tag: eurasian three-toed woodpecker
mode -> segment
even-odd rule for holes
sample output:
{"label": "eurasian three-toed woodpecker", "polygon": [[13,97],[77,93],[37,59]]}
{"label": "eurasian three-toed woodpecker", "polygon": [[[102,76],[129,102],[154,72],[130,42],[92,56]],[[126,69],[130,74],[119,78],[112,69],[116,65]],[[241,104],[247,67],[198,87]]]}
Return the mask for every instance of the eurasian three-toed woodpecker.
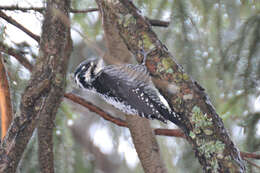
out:
{"label": "eurasian three-toed woodpecker", "polygon": [[77,67],[74,75],[76,84],[81,88],[89,90],[99,94],[105,101],[127,114],[135,114],[151,119],[157,119],[165,123],[167,119],[177,125],[181,125],[182,117],[178,114],[173,111],[172,110],[167,102],[164,98],[154,86],[145,66],[143,65],[134,65],[130,64],[120,65],[114,65],[104,66],[102,59],[93,59],[91,60],[87,60],[83,62]]}

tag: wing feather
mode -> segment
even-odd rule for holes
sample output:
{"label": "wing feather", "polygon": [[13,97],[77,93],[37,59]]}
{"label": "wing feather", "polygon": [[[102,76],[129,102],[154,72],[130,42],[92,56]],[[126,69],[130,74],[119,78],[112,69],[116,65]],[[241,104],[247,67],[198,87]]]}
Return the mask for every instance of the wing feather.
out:
{"label": "wing feather", "polygon": [[127,65],[114,65],[106,66],[103,71],[105,73],[110,76],[122,81],[129,86],[133,88],[143,87],[144,89],[144,93],[147,95],[155,102],[159,105],[164,106],[164,108],[167,108],[170,112],[171,110],[168,103],[165,99],[159,92],[154,85],[145,66],[141,65],[125,64]]}
{"label": "wing feather", "polygon": [[104,72],[109,75],[112,76],[116,77],[121,80],[125,80],[128,84],[135,86],[142,84],[146,84],[148,85],[150,81],[150,77],[145,66],[141,65],[136,65],[129,64],[125,65],[114,65],[106,66],[103,71]]}

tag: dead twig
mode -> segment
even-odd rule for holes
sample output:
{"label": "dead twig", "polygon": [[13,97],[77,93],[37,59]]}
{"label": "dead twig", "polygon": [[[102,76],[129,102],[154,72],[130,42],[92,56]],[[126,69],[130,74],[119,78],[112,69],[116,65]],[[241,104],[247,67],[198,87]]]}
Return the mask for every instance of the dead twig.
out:
{"label": "dead twig", "polygon": [[36,35],[30,31],[26,28],[11,17],[7,16],[4,12],[0,11],[0,17],[7,21],[9,23],[15,26],[27,34],[35,40],[35,41],[40,42],[40,37]]}
{"label": "dead twig", "polygon": [[[0,6],[0,10],[18,11],[26,12],[31,11],[35,11],[41,13],[46,10],[45,9],[44,7],[20,7],[17,5],[13,5],[15,6]],[[86,13],[98,11],[98,8],[90,8],[86,9],[81,9],[83,10],[75,9],[70,9],[70,12],[73,13]]]}
{"label": "dead twig", "polygon": [[2,52],[6,54],[10,55],[14,57],[26,68],[30,71],[32,71],[33,65],[25,58],[24,53],[11,47],[7,45],[2,42],[0,42],[0,52]]}

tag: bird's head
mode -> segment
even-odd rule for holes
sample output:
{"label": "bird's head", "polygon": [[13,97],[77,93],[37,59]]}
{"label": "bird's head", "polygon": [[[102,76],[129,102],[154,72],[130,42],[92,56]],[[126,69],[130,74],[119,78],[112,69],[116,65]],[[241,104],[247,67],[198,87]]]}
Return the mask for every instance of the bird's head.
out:
{"label": "bird's head", "polygon": [[100,71],[102,70],[104,65],[103,64],[103,60],[101,59],[88,59],[79,64],[78,67],[76,69],[74,74],[75,82],[80,88],[91,89],[92,87],[92,83],[95,79]]}

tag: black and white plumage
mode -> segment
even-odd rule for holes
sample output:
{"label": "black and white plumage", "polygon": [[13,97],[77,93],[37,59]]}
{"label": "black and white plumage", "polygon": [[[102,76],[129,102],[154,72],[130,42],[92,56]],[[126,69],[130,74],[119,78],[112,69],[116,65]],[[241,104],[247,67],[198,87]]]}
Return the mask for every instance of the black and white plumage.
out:
{"label": "black and white plumage", "polygon": [[167,119],[177,125],[181,125],[182,117],[171,110],[168,103],[164,98],[154,86],[149,75],[145,66],[143,65],[134,65],[130,64],[122,65],[115,65],[103,66],[103,62],[102,59],[97,59],[93,60],[87,60],[80,64],[77,68],[74,75],[76,84],[81,88],[98,93],[105,101],[127,114],[135,114],[151,119],[157,119],[165,123]]}

